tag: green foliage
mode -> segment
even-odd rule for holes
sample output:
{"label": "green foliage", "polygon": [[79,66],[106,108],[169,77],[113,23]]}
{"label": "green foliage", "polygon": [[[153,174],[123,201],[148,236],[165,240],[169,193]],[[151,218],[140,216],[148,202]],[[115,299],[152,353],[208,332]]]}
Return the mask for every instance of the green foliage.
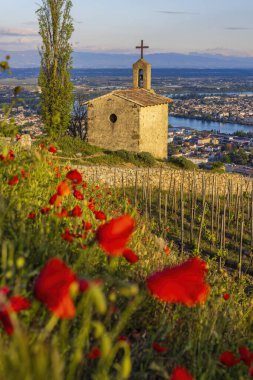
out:
{"label": "green foliage", "polygon": [[[82,155],[87,156],[93,155],[97,153],[101,153],[102,149],[95,146],[93,146],[89,144],[80,138],[78,137],[63,136],[56,140],[57,142],[58,150],[59,148],[62,152],[60,154],[67,157],[75,157],[76,153],[81,153]],[[38,141],[40,142],[49,143],[50,139],[42,139]]]}
{"label": "green foliage", "polygon": [[10,56],[6,56],[5,60],[4,61],[0,61],[0,72],[5,72],[9,70],[10,70],[9,62],[10,58]]}
{"label": "green foliage", "polygon": [[224,163],[225,162],[217,161],[212,163],[211,172],[216,173],[223,173],[225,172],[225,168]]}
{"label": "green foliage", "polygon": [[234,132],[233,135],[236,136],[241,137],[245,137],[252,138],[253,136],[253,132],[246,132],[238,130],[239,131]]}
{"label": "green foliage", "polygon": [[170,157],[168,162],[173,164],[180,168],[184,169],[189,170],[197,169],[197,166],[192,162],[184,157]]}
{"label": "green foliage", "polygon": [[[14,106],[18,103],[22,103],[24,101],[18,97],[21,91],[22,90],[20,86],[18,86],[14,88],[13,92],[13,96],[14,96],[12,101],[11,104],[7,104],[3,106],[2,113],[3,111],[4,117],[2,121],[1,119],[0,126],[0,136],[9,137],[14,137],[18,133],[19,129],[16,124],[15,119],[11,116],[11,112]],[[11,57],[7,56],[5,61],[0,62],[0,72],[5,72],[10,70],[9,62],[10,58]]]}
{"label": "green foliage", "polygon": [[148,152],[139,152],[141,153],[137,153],[137,157],[136,157],[138,161],[140,161],[144,165],[150,167],[155,165],[156,161],[154,157]]}
{"label": "green foliage", "polygon": [[123,150],[113,151],[105,151],[105,153],[109,154],[117,158],[121,158],[124,162],[128,162],[133,164],[137,166],[144,166],[151,167],[155,165],[156,161],[155,159],[150,153],[146,152],[134,153],[136,152],[131,152]]}
{"label": "green foliage", "polygon": [[247,165],[248,161],[248,156],[244,149],[241,148],[236,151],[233,151],[229,153],[230,162],[240,165]]}
{"label": "green foliage", "polygon": [[72,17],[70,15],[72,4],[71,0],[60,0],[54,1],[46,0],[42,0],[42,4],[37,12],[39,24],[39,30],[42,40],[42,45],[40,53],[41,57],[41,68],[38,82],[41,89],[41,113],[43,122],[48,133],[52,136],[58,136],[64,133],[69,126],[71,118],[71,113],[73,105],[73,87],[70,77],[70,72],[72,64],[71,54],[72,50],[70,39],[74,30]]}
{"label": "green foliage", "polygon": [[145,152],[138,153],[125,151],[126,150],[113,151],[107,150],[91,145],[78,137],[64,136],[60,136],[57,140],[53,140],[50,138],[44,138],[37,139],[36,143],[37,147],[40,143],[47,144],[56,143],[60,156],[66,157],[70,159],[73,158],[74,160],[77,156],[77,154],[81,154],[80,160],[86,164],[92,164],[115,165],[123,165],[127,163],[130,163],[136,166],[145,167],[150,167],[154,166],[157,162],[153,156],[149,153]]}
{"label": "green foliage", "polygon": [[181,147],[182,146],[178,146],[173,143],[169,143],[171,144],[168,144],[168,153],[169,157],[170,157],[175,154],[179,153],[179,151]]}

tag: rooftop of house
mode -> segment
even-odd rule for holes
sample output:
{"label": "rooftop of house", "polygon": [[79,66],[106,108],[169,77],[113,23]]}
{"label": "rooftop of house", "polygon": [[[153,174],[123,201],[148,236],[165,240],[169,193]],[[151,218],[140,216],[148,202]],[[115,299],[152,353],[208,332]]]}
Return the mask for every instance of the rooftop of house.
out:
{"label": "rooftop of house", "polygon": [[[110,95],[116,96],[118,97],[134,103],[142,107],[159,105],[164,104],[168,104],[174,101],[166,97],[157,94],[153,91],[148,90],[141,88],[136,88],[138,89],[131,88],[133,89],[120,90],[116,90],[106,95],[102,96],[103,97]],[[87,103],[91,103],[101,98],[102,97],[98,97],[87,102]]]}

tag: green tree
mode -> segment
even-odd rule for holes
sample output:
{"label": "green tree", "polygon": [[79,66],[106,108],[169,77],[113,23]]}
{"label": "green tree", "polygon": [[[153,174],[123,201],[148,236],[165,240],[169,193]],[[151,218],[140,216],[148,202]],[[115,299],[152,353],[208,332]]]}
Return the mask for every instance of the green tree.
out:
{"label": "green tree", "polygon": [[229,155],[232,163],[234,163],[240,165],[247,165],[248,161],[248,156],[244,149],[241,148],[236,151],[231,152]]}
{"label": "green tree", "polygon": [[73,103],[73,86],[71,82],[70,73],[72,66],[72,47],[70,43],[70,39],[74,30],[73,25],[73,20],[70,14],[72,6],[71,0],[42,0],[42,3],[37,12],[39,24],[39,33],[42,39],[42,46],[40,51],[41,61],[41,68],[39,76],[39,85],[41,88],[41,113],[43,122],[48,133],[52,136],[58,136],[67,130],[70,124],[71,114]]}
{"label": "green tree", "polygon": [[[23,102],[23,100],[18,97],[20,92],[21,92],[21,88],[22,87],[18,86],[14,88],[13,93],[13,98],[10,104],[4,104],[0,110],[3,114],[3,118],[0,121],[0,136],[9,137],[13,137],[18,133],[19,129],[16,124],[14,117],[10,116],[14,106],[18,104]],[[0,73],[5,72],[10,73],[10,68],[9,64],[10,56],[6,56],[5,60],[4,61],[0,61]]]}

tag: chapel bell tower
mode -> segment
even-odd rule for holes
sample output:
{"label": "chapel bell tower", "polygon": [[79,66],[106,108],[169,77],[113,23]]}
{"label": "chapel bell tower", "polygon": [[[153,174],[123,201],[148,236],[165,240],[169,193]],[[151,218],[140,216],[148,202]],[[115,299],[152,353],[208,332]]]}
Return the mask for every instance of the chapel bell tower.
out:
{"label": "chapel bell tower", "polygon": [[138,89],[142,88],[147,90],[151,90],[151,65],[143,58],[144,54],[144,49],[149,48],[148,46],[144,46],[143,39],[141,42],[141,46],[137,46],[136,48],[141,50],[141,59],[138,60],[133,66],[133,87],[134,89]]}

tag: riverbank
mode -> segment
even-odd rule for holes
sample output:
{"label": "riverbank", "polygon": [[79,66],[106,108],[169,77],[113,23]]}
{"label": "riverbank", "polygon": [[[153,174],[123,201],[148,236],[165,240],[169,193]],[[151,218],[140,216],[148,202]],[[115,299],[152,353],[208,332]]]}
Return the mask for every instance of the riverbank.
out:
{"label": "riverbank", "polygon": [[216,131],[227,134],[232,134],[238,131],[242,131],[246,133],[249,132],[253,132],[253,125],[242,124],[240,123],[224,122],[212,121],[194,118],[189,117],[177,116],[169,115],[169,123],[174,127],[184,128],[188,128],[200,131]]}
{"label": "riverbank", "polygon": [[[206,119],[200,116],[193,116],[187,115],[187,118],[195,120],[200,120],[206,122],[216,122],[226,124],[235,124],[234,121],[225,119],[220,119],[210,118]],[[236,120],[236,124],[248,126],[252,126],[253,128],[253,121],[249,122],[245,121]],[[183,115],[175,113],[171,113],[171,116],[174,117],[182,118],[186,118],[186,115]]]}

